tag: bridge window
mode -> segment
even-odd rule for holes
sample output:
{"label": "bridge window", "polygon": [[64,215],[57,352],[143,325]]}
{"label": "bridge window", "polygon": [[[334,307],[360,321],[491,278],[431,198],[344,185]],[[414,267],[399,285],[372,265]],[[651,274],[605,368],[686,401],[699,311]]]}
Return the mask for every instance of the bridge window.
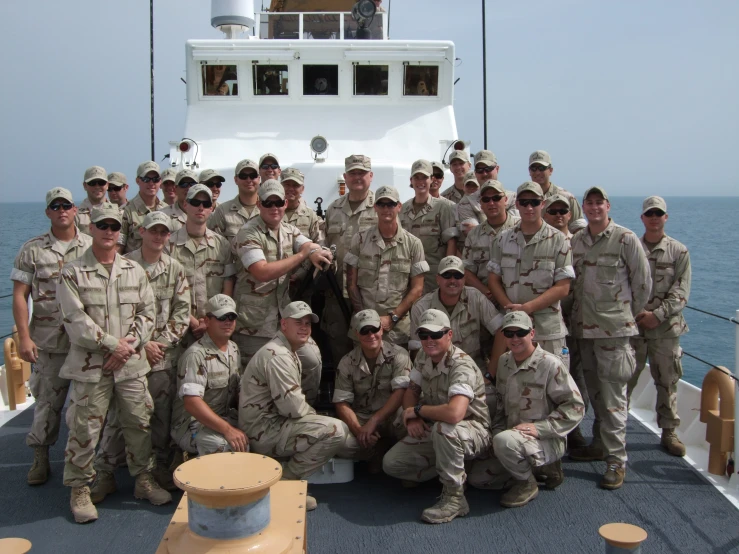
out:
{"label": "bridge window", "polygon": [[278,65],[256,64],[253,65],[254,79],[254,96],[269,95],[288,95],[288,65]]}
{"label": "bridge window", "polygon": [[303,66],[303,95],[338,95],[338,65],[309,65],[307,64]]}
{"label": "bridge window", "polygon": [[211,63],[202,66],[203,96],[234,96],[238,95],[238,74],[236,65],[227,65]]}
{"label": "bridge window", "polygon": [[384,96],[388,95],[388,65],[366,65],[354,64],[354,95],[379,95]]}
{"label": "bridge window", "polygon": [[438,90],[439,66],[409,65],[407,62],[404,67],[405,71],[404,80],[404,96],[438,96]]}

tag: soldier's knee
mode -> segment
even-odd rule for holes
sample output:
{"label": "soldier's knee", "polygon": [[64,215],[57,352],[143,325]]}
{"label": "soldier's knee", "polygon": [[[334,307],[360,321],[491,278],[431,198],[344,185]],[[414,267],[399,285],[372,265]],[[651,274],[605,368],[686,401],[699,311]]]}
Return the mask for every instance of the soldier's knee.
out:
{"label": "soldier's knee", "polygon": [[493,449],[497,458],[504,457],[512,452],[518,452],[520,448],[519,449],[518,431],[510,430],[499,432],[493,439]]}
{"label": "soldier's knee", "polygon": [[402,463],[402,459],[392,447],[383,457],[382,464],[384,473],[390,476],[397,477],[402,470],[401,468],[405,467],[406,464]]}
{"label": "soldier's knee", "polygon": [[458,434],[457,427],[456,425],[443,422],[435,422],[431,428],[431,437],[434,444],[445,442],[457,442],[460,440]]}

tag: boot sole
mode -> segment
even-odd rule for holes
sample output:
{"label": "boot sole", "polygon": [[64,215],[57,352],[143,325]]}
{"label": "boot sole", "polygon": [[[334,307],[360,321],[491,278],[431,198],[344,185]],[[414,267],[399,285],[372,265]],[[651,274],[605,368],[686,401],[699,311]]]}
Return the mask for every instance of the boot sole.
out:
{"label": "boot sole", "polygon": [[93,522],[97,520],[99,516],[91,517],[93,518],[80,519],[75,516],[74,515],[75,522],[79,524],[84,524]]}
{"label": "boot sole", "polygon": [[469,507],[465,510],[457,513],[451,516],[444,518],[436,519],[432,519],[426,516],[421,517],[422,521],[432,524],[437,524],[449,522],[458,517],[463,517],[469,514]]}
{"label": "boot sole", "polygon": [[35,486],[44,484],[48,481],[48,477],[42,480],[33,480],[27,479],[27,484],[31,486]]}
{"label": "boot sole", "polygon": [[547,490],[554,490],[558,487],[564,482],[564,478],[563,479],[552,482],[546,481],[545,480],[544,485]]}
{"label": "boot sole", "polygon": [[671,451],[668,447],[662,444],[661,445],[662,449],[668,453],[669,454],[676,457],[683,457],[686,455],[686,451],[676,452]]}
{"label": "boot sole", "polygon": [[523,501],[513,502],[504,502],[502,499],[500,502],[501,506],[508,508],[514,508],[521,507],[527,504],[538,496],[539,491],[538,487],[528,498]]}
{"label": "boot sole", "polygon": [[134,498],[140,500],[146,500],[150,502],[150,504],[157,506],[164,505],[168,504],[172,502],[172,498],[169,499],[162,502],[156,502],[144,496],[141,496],[134,494]]}
{"label": "boot sole", "polygon": [[618,484],[608,484],[600,482],[600,488],[607,490],[615,490],[619,489],[623,486],[623,482],[622,482]]}

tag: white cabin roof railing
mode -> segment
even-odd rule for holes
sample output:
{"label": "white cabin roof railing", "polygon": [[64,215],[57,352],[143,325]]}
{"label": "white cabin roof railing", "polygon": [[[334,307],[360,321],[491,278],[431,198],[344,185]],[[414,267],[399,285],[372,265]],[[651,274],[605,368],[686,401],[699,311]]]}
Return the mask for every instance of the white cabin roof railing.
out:
{"label": "white cabin roof railing", "polygon": [[[351,40],[356,39],[356,32],[359,26],[352,16],[351,12],[256,12],[255,38],[266,40]],[[388,21],[386,12],[377,12],[367,27],[371,34],[371,38],[365,40],[387,40]]]}

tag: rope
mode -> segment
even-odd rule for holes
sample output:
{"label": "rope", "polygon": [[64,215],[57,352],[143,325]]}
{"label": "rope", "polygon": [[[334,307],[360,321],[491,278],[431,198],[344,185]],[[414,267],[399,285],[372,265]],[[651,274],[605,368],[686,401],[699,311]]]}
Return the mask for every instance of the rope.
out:
{"label": "rope", "polygon": [[735,381],[739,382],[739,379],[729,372],[725,371],[717,366],[709,362],[691,354],[683,350],[683,354],[688,356],[709,366],[716,369],[721,372],[724,373],[730,377]]}
{"label": "rope", "polygon": [[729,318],[713,313],[703,310],[687,305],[685,307],[692,310],[708,315],[724,320],[730,322],[734,323],[739,325],[739,321],[738,321],[733,318]]}

